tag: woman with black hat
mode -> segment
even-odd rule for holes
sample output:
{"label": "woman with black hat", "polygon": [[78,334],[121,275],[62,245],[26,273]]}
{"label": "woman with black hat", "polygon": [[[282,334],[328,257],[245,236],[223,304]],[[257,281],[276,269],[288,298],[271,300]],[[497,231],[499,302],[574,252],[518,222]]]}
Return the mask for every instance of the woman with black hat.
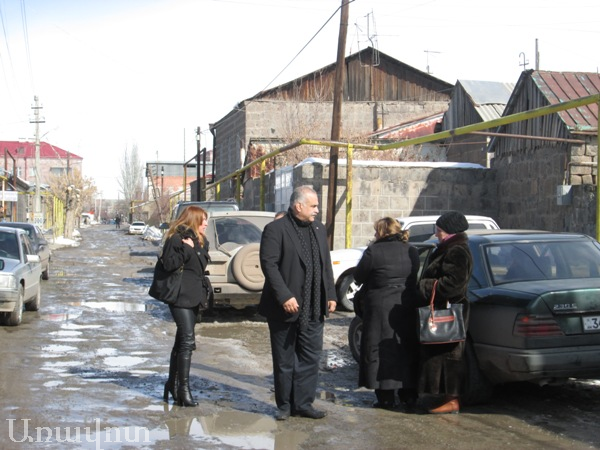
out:
{"label": "woman with black hat", "polygon": [[[472,256],[468,246],[468,239],[465,232],[469,225],[464,215],[457,211],[449,211],[440,216],[436,223],[436,233],[439,243],[422,275],[419,285],[419,290],[422,296],[421,306],[427,305],[431,296],[435,281],[438,281],[436,289],[435,302],[436,308],[444,308],[447,303],[462,303],[465,326],[468,327],[469,303],[466,297],[467,289],[473,265]],[[458,413],[460,409],[459,396],[465,369],[464,362],[464,342],[447,344],[421,345],[420,354],[419,393],[445,394],[445,398],[441,405],[428,411],[433,414]]]}

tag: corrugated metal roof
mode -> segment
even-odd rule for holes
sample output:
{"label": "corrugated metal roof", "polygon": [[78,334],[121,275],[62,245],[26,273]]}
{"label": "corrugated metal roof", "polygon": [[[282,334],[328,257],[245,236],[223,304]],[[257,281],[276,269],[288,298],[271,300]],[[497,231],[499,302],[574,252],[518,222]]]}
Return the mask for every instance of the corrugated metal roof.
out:
{"label": "corrugated metal roof", "polygon": [[[534,71],[531,75],[532,80],[551,105],[600,93],[600,74],[596,73],[566,72]],[[568,128],[572,130],[597,130],[598,124],[598,103],[592,104],[559,112],[558,115]]]}
{"label": "corrugated metal roof", "polygon": [[501,117],[508,101],[515,87],[515,83],[467,80],[458,80],[465,92],[469,97],[475,109],[483,121],[489,121]]}
{"label": "corrugated metal roof", "polygon": [[465,80],[458,80],[470,97],[475,105],[498,104],[506,104],[510,97],[515,86],[515,83],[509,83],[485,81]]}
{"label": "corrugated metal roof", "polygon": [[424,117],[376,131],[370,134],[368,137],[382,139],[389,139],[398,141],[425,136],[434,133],[436,125],[442,121],[443,116],[443,112]]}

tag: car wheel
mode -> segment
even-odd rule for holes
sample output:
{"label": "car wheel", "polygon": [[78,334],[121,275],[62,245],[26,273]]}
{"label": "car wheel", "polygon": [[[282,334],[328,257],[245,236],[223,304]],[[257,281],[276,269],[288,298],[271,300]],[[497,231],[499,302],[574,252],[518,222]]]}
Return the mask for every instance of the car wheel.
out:
{"label": "car wheel", "polygon": [[241,287],[250,291],[261,291],[264,285],[264,275],[261,268],[259,254],[260,244],[254,243],[242,247],[235,255],[231,264],[232,273],[235,280]]}
{"label": "car wheel", "polygon": [[40,307],[41,301],[41,280],[39,284],[38,282],[38,287],[34,299],[26,303],[25,302],[25,307],[26,311],[38,311]]}
{"label": "car wheel", "polygon": [[44,280],[48,280],[49,278],[50,261],[49,260],[45,270],[42,273],[42,279]]}
{"label": "car wheel", "polygon": [[465,350],[464,354],[466,375],[463,388],[463,394],[460,401],[466,405],[474,405],[488,402],[492,397],[494,389],[492,384],[480,370],[477,357],[471,341],[467,340],[465,344]]}
{"label": "car wheel", "polygon": [[20,324],[22,320],[23,311],[24,293],[24,289],[22,285],[19,285],[19,291],[17,300],[13,311],[8,314],[7,325],[12,326],[16,326]]}
{"label": "car wheel", "polygon": [[338,300],[343,309],[350,311],[354,311],[354,305],[353,300],[355,292],[357,291],[360,285],[357,285],[352,274],[346,274],[341,280],[338,285],[337,294]]}
{"label": "car wheel", "polygon": [[351,322],[349,326],[348,333],[348,341],[351,353],[355,360],[359,363],[360,357],[360,345],[362,333],[362,319],[356,315]]}

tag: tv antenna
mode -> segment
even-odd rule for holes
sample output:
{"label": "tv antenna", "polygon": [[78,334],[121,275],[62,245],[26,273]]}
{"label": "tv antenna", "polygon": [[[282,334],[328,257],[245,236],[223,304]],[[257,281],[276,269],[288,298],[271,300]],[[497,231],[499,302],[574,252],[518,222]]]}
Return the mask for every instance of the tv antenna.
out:
{"label": "tv antenna", "polygon": [[[375,67],[380,64],[377,36],[375,20],[373,12],[363,16],[363,20],[366,20],[366,34],[358,23],[355,23],[355,26],[357,34],[357,41],[359,48],[359,60],[360,60],[361,42],[368,42],[366,46],[370,46],[373,50],[371,58],[371,66]],[[360,61],[362,66],[370,65]]]}
{"label": "tv antenna", "polygon": [[524,52],[521,52],[519,55],[520,59],[522,56],[522,62],[518,64],[523,67],[523,71],[525,71],[527,66],[530,63],[528,62],[530,61],[526,60],[526,56]]}
{"label": "tv antenna", "polygon": [[441,52],[438,51],[424,50],[425,53],[427,53],[427,64],[426,69],[428,74],[431,74],[429,63],[429,54],[432,53],[440,54]]}

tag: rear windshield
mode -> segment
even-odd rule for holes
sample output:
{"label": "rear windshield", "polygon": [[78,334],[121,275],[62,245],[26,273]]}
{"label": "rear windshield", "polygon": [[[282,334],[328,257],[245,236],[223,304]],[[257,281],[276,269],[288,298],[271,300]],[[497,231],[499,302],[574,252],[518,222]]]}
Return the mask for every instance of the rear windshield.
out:
{"label": "rear windshield", "polygon": [[224,244],[228,242],[239,244],[259,243],[262,235],[262,230],[256,225],[243,218],[231,218],[227,217],[215,219],[215,229],[217,236],[218,244]]}
{"label": "rear windshield", "polygon": [[595,278],[600,276],[600,249],[591,241],[580,241],[538,242],[496,244],[485,247],[485,253],[489,270],[494,284],[518,281],[529,281],[551,279],[582,278]]}

